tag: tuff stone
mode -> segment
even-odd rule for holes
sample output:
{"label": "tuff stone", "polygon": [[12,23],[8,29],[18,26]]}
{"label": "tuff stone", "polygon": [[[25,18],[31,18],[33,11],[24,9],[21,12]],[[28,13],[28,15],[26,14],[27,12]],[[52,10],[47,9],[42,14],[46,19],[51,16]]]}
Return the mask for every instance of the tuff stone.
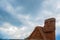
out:
{"label": "tuff stone", "polygon": [[55,40],[55,18],[50,18],[45,20],[44,27],[38,26],[36,26],[36,27],[29,37],[28,36],[27,40]]}

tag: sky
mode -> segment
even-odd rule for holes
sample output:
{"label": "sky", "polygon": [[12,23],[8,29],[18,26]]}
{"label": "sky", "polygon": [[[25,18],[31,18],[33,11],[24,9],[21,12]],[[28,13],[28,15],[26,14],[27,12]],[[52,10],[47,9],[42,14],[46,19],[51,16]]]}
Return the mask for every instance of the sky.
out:
{"label": "sky", "polygon": [[60,30],[59,32],[60,28],[60,0],[0,0],[0,39],[23,39],[29,36],[32,31],[33,31],[36,26],[42,26],[43,28],[44,24],[44,20],[49,18],[53,18],[51,17],[56,18],[56,40],[60,40]]}

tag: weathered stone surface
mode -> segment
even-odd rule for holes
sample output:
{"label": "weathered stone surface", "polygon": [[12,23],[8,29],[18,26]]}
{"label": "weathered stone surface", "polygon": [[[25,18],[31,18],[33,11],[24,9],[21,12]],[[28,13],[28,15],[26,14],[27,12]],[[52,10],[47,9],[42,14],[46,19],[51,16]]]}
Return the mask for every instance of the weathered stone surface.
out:
{"label": "weathered stone surface", "polygon": [[55,18],[49,18],[51,19],[47,19],[46,18],[44,27],[38,26],[37,26],[31,34],[27,39],[30,40],[55,40]]}
{"label": "weathered stone surface", "polygon": [[[43,39],[43,38],[40,31],[42,31],[42,27],[38,27],[38,25],[33,32],[29,37],[29,40],[31,40],[35,39],[35,40],[39,39]],[[39,31],[39,29],[40,29],[40,30]]]}
{"label": "weathered stone surface", "polygon": [[51,19],[47,19],[45,20],[44,29],[45,32],[50,32],[55,30],[55,18],[49,18]]}

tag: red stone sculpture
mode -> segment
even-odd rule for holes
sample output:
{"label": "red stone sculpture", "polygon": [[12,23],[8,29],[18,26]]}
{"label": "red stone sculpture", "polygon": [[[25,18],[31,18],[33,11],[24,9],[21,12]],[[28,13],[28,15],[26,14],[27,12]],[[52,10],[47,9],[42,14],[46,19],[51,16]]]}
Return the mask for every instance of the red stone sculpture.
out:
{"label": "red stone sculpture", "polygon": [[27,39],[28,40],[55,40],[55,18],[48,18],[50,19],[46,19],[45,22],[44,27],[39,26],[38,25]]}

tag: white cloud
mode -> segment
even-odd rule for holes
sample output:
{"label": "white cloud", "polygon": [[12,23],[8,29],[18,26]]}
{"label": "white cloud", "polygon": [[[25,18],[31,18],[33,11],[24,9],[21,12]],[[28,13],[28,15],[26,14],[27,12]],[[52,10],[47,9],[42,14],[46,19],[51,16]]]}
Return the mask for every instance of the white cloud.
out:
{"label": "white cloud", "polygon": [[[47,18],[55,17],[57,19],[56,23],[57,21],[56,25],[57,29],[58,29],[58,26],[60,29],[60,17],[59,19],[60,15],[59,13],[60,13],[59,9],[60,11],[60,1],[58,0],[59,1],[55,0],[47,0],[43,1],[42,5],[40,6],[42,6],[42,10],[39,10],[37,14],[39,15],[35,17],[37,18],[31,18],[31,15],[22,15],[21,10],[22,12],[25,8],[21,6],[17,6],[15,9],[7,0],[6,1],[2,1],[0,4],[3,4],[1,5],[0,5],[4,10],[11,14],[23,23],[24,24],[20,27],[17,27],[12,25],[9,23],[5,23],[4,22],[3,27],[0,28],[0,30],[2,30],[9,34],[11,37],[12,35],[12,38],[16,39],[14,38],[18,39],[22,38],[20,39],[27,37],[32,31],[35,27],[35,26],[40,25],[40,21],[38,20],[42,20],[43,21]],[[60,35],[59,30],[57,30],[57,34],[58,32]],[[41,24],[41,26],[45,25],[43,24],[45,23]],[[33,22],[33,20],[34,20],[34,21]],[[38,23],[38,21],[39,21],[39,22]]]}
{"label": "white cloud", "polygon": [[38,23],[34,22],[30,19],[33,19],[29,16],[31,15],[22,15],[19,11],[23,10],[24,8],[20,6],[18,6],[15,8],[7,1],[3,2],[5,3],[1,2],[4,3],[2,5],[4,6],[2,6],[5,11],[13,15],[14,16],[23,23],[23,26],[20,27],[22,28],[14,26],[9,23],[4,23],[2,28],[0,28],[0,30],[2,30],[9,34],[10,35],[12,39],[22,39],[28,37],[30,33],[31,33],[35,26],[40,25]]}
{"label": "white cloud", "polygon": [[[27,34],[25,33],[27,30],[27,27],[20,27],[22,28],[14,26],[9,23],[4,23],[2,27],[0,27],[0,30],[7,33],[9,36],[10,34],[11,39],[23,39],[25,37],[23,36],[27,37],[25,35]],[[6,34],[5,38],[7,36]],[[28,33],[29,32],[27,32],[27,33]]]}
{"label": "white cloud", "polygon": [[[24,27],[24,25],[19,27],[17,26],[13,26],[12,24],[5,22],[7,23],[5,23],[0,27],[0,31],[2,31],[6,33],[7,35],[3,38],[5,38],[8,34],[10,38],[11,36],[11,39],[23,39],[29,36],[32,31],[33,31],[34,27],[30,26],[26,24]],[[31,24],[30,23],[30,25],[31,25]]]}

